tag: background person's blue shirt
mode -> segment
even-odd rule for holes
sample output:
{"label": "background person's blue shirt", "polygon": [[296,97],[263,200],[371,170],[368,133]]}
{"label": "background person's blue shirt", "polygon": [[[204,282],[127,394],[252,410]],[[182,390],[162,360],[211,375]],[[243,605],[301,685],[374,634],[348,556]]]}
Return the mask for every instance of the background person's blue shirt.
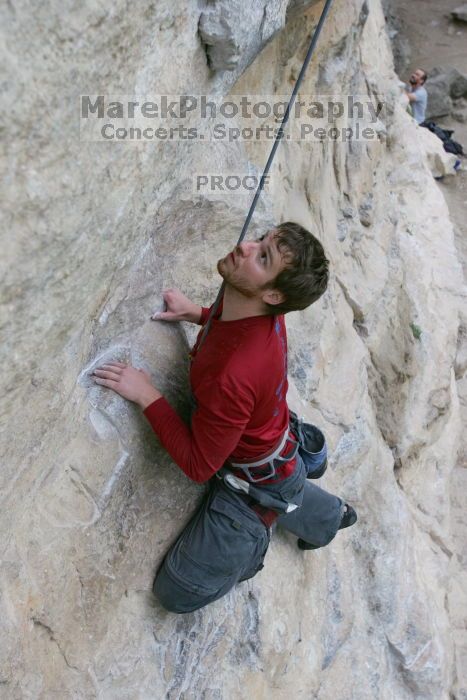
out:
{"label": "background person's blue shirt", "polygon": [[425,121],[425,116],[427,105],[427,90],[422,86],[420,86],[410,92],[415,95],[416,99],[410,103],[412,108],[412,113],[414,118],[417,122],[419,124]]}

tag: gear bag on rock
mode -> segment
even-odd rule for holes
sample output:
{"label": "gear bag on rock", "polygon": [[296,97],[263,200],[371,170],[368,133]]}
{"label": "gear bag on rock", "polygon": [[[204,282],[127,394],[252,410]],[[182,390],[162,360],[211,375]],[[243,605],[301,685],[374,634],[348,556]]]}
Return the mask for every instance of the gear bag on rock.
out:
{"label": "gear bag on rock", "polygon": [[293,432],[296,436],[299,444],[298,451],[306,467],[308,479],[318,479],[325,473],[327,466],[327,447],[325,438],[320,429],[313,425],[305,422],[296,415],[293,411],[289,410],[290,418],[290,426]]}

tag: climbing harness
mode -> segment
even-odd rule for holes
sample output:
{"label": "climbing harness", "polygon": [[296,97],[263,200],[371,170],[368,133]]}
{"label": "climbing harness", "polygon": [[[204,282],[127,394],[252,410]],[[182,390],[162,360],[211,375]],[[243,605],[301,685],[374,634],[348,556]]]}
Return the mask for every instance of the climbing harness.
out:
{"label": "climbing harness", "polygon": [[[295,457],[299,447],[298,442],[289,437],[289,426],[286,430],[280,441],[279,445],[269,454],[253,462],[246,463],[237,463],[229,461],[229,466],[243,471],[247,480],[253,483],[257,483],[274,477],[276,473],[276,462],[278,462],[278,466],[289,461]],[[265,474],[263,469],[260,476],[255,476],[251,471],[268,465],[269,469]],[[284,456],[280,455],[287,442],[291,442],[292,448],[290,452]]]}
{"label": "climbing harness", "polygon": [[297,503],[286,502],[273,494],[262,489],[258,488],[242,479],[234,475],[223,467],[216,475],[223,480],[227,487],[231,488],[235,491],[246,494],[260,505],[266,508],[285,513],[289,513],[299,507]]}
{"label": "climbing harness", "polygon": [[[220,476],[229,487],[247,494],[263,507],[273,509],[277,511],[289,513],[297,508],[298,504],[282,500],[273,493],[266,492],[262,489],[254,486],[259,483],[272,478],[276,475],[276,468],[292,460],[296,455],[299,448],[298,442],[292,439],[289,434],[289,426],[285,432],[278,446],[268,455],[254,462],[244,463],[237,463],[230,461],[220,471]],[[244,478],[240,478],[230,471],[229,467],[243,471]],[[291,450],[285,455],[281,457],[281,453],[288,441],[292,446]],[[257,472],[262,472],[258,477]],[[268,467],[267,471],[263,467]]]}
{"label": "climbing harness", "polygon": [[[273,478],[276,474],[276,466],[279,467],[295,457],[299,448],[299,443],[291,438],[289,434],[290,430],[288,426],[278,445],[272,452],[260,459],[246,464],[229,461],[215,474],[218,478],[223,480],[227,487],[248,496],[264,507],[273,509],[282,512],[290,512],[297,508],[298,504],[286,502],[275,495],[256,487],[255,484]],[[291,450],[284,456],[280,455],[288,441],[292,446]],[[235,475],[231,470],[233,468],[243,471],[244,478]],[[252,470],[262,471],[259,476],[254,474]],[[269,470],[263,470],[266,465]]]}
{"label": "climbing harness", "polygon": [[[306,422],[289,409],[289,424],[277,447],[269,454],[253,462],[239,463],[229,460],[227,464],[231,468],[243,471],[244,476],[250,483],[258,483],[273,478],[276,474],[276,467],[294,459],[298,452],[305,464],[308,478],[316,479],[323,475],[327,467],[327,447],[325,437],[321,430],[316,426]],[[288,441],[293,446],[287,454],[280,456]],[[290,437],[290,429],[297,438],[296,440]],[[261,468],[266,466],[270,467],[268,472]]]}
{"label": "climbing harness", "polygon": [[[320,429],[298,417],[293,411],[289,410],[290,424],[282,437],[278,446],[268,455],[254,462],[244,463],[237,463],[230,461],[216,473],[217,477],[223,480],[227,487],[247,495],[255,500],[264,507],[288,513],[296,509],[299,505],[280,500],[274,495],[254,485],[276,476],[276,463],[277,467],[293,459],[298,454],[303,461],[308,479],[319,479],[327,469],[327,447],[324,435]],[[281,453],[288,441],[292,445],[292,449],[285,455],[281,457]],[[230,471],[230,467],[243,471],[244,478],[240,478]],[[292,439],[289,433],[291,429],[297,440]],[[255,470],[261,471],[260,477],[254,474]],[[269,471],[264,473],[264,466],[269,466]]]}
{"label": "climbing harness", "polygon": [[[277,149],[280,142],[283,137],[284,129],[287,123],[300,86],[316,46],[321,30],[323,26],[332,2],[332,0],[326,0],[325,4],[313,36],[304,61],[290,98],[289,102],[281,123],[274,140],[273,145],[257,188],[251,205],[236,246],[240,244],[245,236],[252,217],[271,166]],[[212,318],[217,310],[223,295],[225,286],[223,282],[211,310],[203,331],[198,348],[199,352],[210,330]]]}

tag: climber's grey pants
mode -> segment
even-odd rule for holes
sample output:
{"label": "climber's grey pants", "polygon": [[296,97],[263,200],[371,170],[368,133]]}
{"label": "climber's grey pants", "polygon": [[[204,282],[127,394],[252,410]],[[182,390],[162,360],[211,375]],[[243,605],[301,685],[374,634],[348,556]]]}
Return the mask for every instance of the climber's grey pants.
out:
{"label": "climber's grey pants", "polygon": [[[213,479],[209,491],[198,510],[168,553],[154,581],[153,590],[155,595],[167,610],[178,613],[190,612],[205,606],[226,594],[237,582],[253,577],[263,566],[263,561],[270,541],[270,531],[239,495],[231,491],[219,479]],[[302,500],[302,505],[291,513],[280,516],[277,522],[282,527],[311,543],[320,546],[327,544],[334,538],[339,526],[344,505],[341,500],[306,480],[302,460],[298,458],[297,467],[293,475],[279,483],[262,487],[278,493],[288,501],[293,499]]]}

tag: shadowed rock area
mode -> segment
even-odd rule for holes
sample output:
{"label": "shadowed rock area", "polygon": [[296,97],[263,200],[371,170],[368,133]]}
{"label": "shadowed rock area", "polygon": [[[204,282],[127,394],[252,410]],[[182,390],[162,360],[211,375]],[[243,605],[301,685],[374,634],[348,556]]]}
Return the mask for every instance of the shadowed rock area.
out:
{"label": "shadowed rock area", "polygon": [[276,530],[262,572],[204,610],[178,617],[161,610],[150,592],[154,575],[167,549],[195,509],[204,488],[189,481],[165,453],[137,407],[91,382],[89,372],[105,359],[123,360],[147,369],[170,403],[188,418],[187,354],[197,328],[149,321],[167,287],[178,286],[197,303],[211,304],[220,285],[215,262],[236,243],[252,195],[194,193],[195,173],[262,172],[271,141],[91,142],[79,139],[79,95],[268,95],[286,99],[298,74],[323,3],[275,2],[132,3],[51,3],[3,6],[2,78],[5,137],[2,144],[3,220],[1,323],[2,413],[0,600],[0,697],[11,700],[26,698],[121,699],[347,698],[448,699],[455,679],[454,654],[446,599],[453,548],[449,517],[449,476],[456,462],[461,426],[455,369],[463,280],[446,204],[432,174],[450,171],[435,139],[409,118],[399,85],[379,0],[335,0],[302,88],[303,95],[357,95],[386,104],[371,142],[284,140],[277,153],[269,191],[264,194],[249,231],[252,236],[279,221],[296,220],[320,237],[332,264],[328,292],[308,310],[288,315],[290,405],[322,428],[330,445],[330,464],[321,486],[344,497],[358,509],[359,522],[322,551],[300,552],[293,537]]}

